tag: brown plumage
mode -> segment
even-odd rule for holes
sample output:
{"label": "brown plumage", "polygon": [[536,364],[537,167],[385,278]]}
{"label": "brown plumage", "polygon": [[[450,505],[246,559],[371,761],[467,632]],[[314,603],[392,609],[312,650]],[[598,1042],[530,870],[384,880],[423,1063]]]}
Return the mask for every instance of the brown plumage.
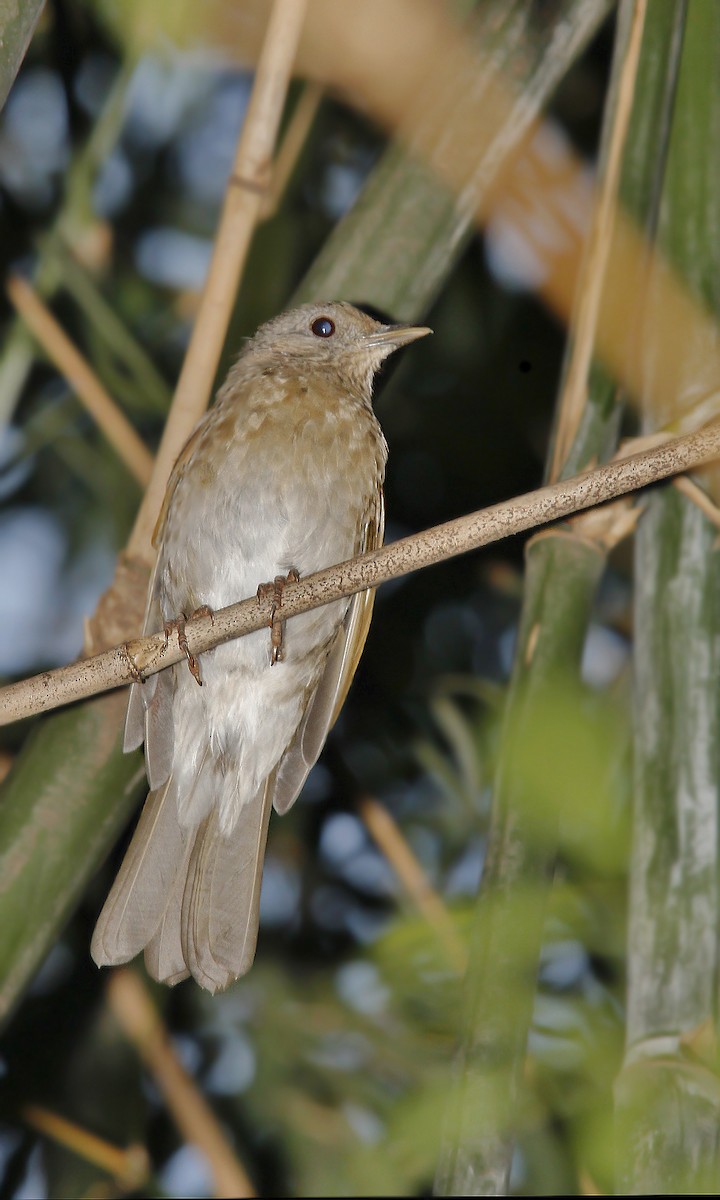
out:
{"label": "brown plumage", "polygon": [[[262,870],[270,809],[285,812],[296,799],[346,696],[366,638],[373,605],[371,591],[291,619],[285,629],[281,661],[271,663],[270,635],[261,631],[215,648],[202,657],[202,688],[182,663],[130,689],[124,747],[130,751],[144,742],[150,792],[125,859],[100,916],[91,952],[98,965],[126,962],[142,950],[152,977],[171,984],[191,975],[210,992],[221,990],[250,967],[255,951]],[[302,576],[383,544],[383,482],[387,448],[371,405],[372,379],[384,358],[398,347],[429,332],[426,328],[382,325],[346,303],[304,305],[263,325],[235,362],[215,404],[191,436],[173,470],[155,537],[159,555],[148,595],[145,633],[206,604],[213,610],[253,594],[259,584],[296,569]]]}

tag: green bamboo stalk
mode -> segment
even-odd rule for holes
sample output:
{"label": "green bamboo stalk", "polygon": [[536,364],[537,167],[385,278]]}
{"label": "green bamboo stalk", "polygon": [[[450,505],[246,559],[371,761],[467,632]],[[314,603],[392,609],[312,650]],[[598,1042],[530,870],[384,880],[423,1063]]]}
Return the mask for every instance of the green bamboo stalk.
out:
{"label": "green bamboo stalk", "polygon": [[[486,864],[480,890],[471,958],[464,1038],[457,1066],[458,1089],[435,1185],[437,1194],[504,1194],[507,1188],[515,1135],[521,1125],[522,1077],[542,935],[543,918],[557,842],[556,818],[547,813],[543,838],[538,838],[535,819],[529,820],[522,783],[517,780],[518,735],[533,708],[527,697],[535,697],[538,714],[552,700],[560,667],[578,670],[578,651],[590,616],[592,596],[604,562],[600,552],[590,555],[581,537],[560,530],[530,543],[519,642],[507,699]],[[664,157],[655,122],[671,103],[675,82],[658,50],[668,21],[667,6],[662,2],[648,12],[630,125],[623,154],[620,195],[625,207],[646,230],[652,227],[662,175],[656,162]],[[622,400],[615,385],[598,364],[593,364],[588,383],[588,398],[580,428],[561,472],[563,476],[613,452]],[[632,0],[621,5],[600,155],[603,170],[617,107],[619,78],[627,50],[633,9]],[[558,608],[568,587],[573,588],[573,605],[563,624],[557,621]],[[533,629],[534,653],[527,654],[528,630]],[[574,348],[569,346],[565,371]],[[512,916],[520,927],[512,932]],[[474,1113],[464,1095],[472,1098]]]}
{"label": "green bamboo stalk", "polygon": [[714,1022],[717,957],[717,813],[718,765],[717,633],[719,625],[720,556],[714,546],[716,532],[699,510],[673,489],[664,489],[651,500],[637,536],[635,619],[635,793],[628,946],[628,1006],[625,1062],[615,1085],[618,1140],[618,1191],[622,1194],[717,1192],[720,1182],[720,1081],[717,1076]]}
{"label": "green bamboo stalk", "polygon": [[[0,0],[0,108],[3,107],[24,57],[43,7],[43,0],[27,0],[23,4],[14,3],[10,0]],[[32,357],[30,337],[25,334],[23,339],[13,346],[11,352],[4,355],[4,373],[0,369],[0,395],[5,394],[6,387],[10,387],[16,395],[26,375],[28,359]]]}
{"label": "green bamboo stalk", "polygon": [[[109,360],[104,373],[110,376],[110,391],[115,398],[121,395],[128,410],[143,413],[166,413],[170,404],[171,396],[169,387],[146,352],[117,314],[85,267],[75,258],[71,250],[58,238],[53,249],[59,261],[63,285],[78,305],[98,345]],[[113,358],[121,365],[121,369],[113,368]]]}
{"label": "green bamboo stalk", "polygon": [[484,0],[473,15],[469,31],[482,47],[489,74],[474,72],[466,81],[464,94],[480,108],[491,70],[507,76],[514,84],[518,100],[512,117],[495,131],[461,193],[454,198],[422,162],[412,159],[402,147],[392,146],[379,162],[364,191],[362,204],[356,205],[328,239],[294,297],[296,304],[315,299],[353,298],[357,303],[372,305],[401,321],[413,321],[432,302],[448,272],[448,253],[455,262],[472,231],[477,212],[503,164],[523,138],[572,63],[577,58],[612,6],[609,0],[562,0],[552,8],[550,20],[542,21],[530,0]]}
{"label": "green bamboo stalk", "polygon": [[[457,259],[474,207],[467,197],[449,213],[446,191],[427,174],[420,179],[416,164],[399,161],[391,150],[390,166],[379,165],[387,180],[382,188],[370,182],[345,230],[335,234],[333,255],[327,271],[341,260],[342,268],[331,280],[315,271],[311,291],[325,296],[339,288],[345,296],[363,297],[390,311],[398,299],[395,275],[397,242],[401,242],[409,296],[403,298],[405,320],[420,315]],[[31,746],[22,752],[1,793],[7,823],[5,827],[21,840],[30,809],[34,826],[52,827],[56,859],[96,866],[112,844],[113,832],[107,827],[89,849],[87,831],[93,811],[100,826],[110,806],[118,823],[127,819],[134,804],[131,783],[138,769],[139,756],[122,757],[117,736],[118,711],[103,710],[107,723],[100,737],[94,705],[79,705],[70,712],[43,722]],[[518,107],[495,141],[492,171],[478,163],[478,185],[486,186],[502,161],[498,145],[508,154],[521,138],[556,82],[590,38],[607,11],[607,0],[562,0],[560,8],[565,19],[557,27],[549,26],[528,45],[518,33],[530,25],[530,6],[524,3],[509,26],[505,60],[521,92],[526,81],[531,99]],[[32,884],[45,870],[44,847],[28,838],[23,840],[22,860],[7,886],[0,890],[0,928],[5,932],[0,947],[0,1021],[7,1015],[80,896],[86,876],[58,879],[52,906],[27,906]],[[63,745],[72,746],[72,768],[77,790],[88,799],[81,809],[58,813],[57,775],[68,756]],[[505,20],[506,0],[494,0],[485,6],[487,16]],[[367,242],[352,233],[362,223],[375,234]],[[56,721],[66,720],[64,739],[55,734]],[[443,251],[436,213],[443,212]],[[503,40],[498,34],[494,55],[502,56]],[[547,47],[552,42],[554,62],[548,67]],[[372,248],[373,272],[368,271],[368,246]],[[24,764],[31,753],[34,759],[32,773]],[[21,947],[32,947],[20,960]],[[96,743],[104,748],[100,757]]]}
{"label": "green bamboo stalk", "polygon": [[[618,1191],[634,1194],[717,1191],[720,1186],[720,1085],[715,1022],[718,963],[718,771],[720,767],[720,701],[717,687],[720,567],[715,530],[694,505],[666,487],[651,497],[636,539],[635,658],[635,784],[628,949],[628,1005],[625,1061],[616,1084],[618,1144]],[[689,0],[659,242],[707,305],[720,317],[717,181],[720,168],[720,9]],[[696,346],[684,347],[686,399],[698,389]],[[652,394],[652,364],[648,364],[647,394]]]}
{"label": "green bamboo stalk", "polygon": [[10,0],[0,0],[0,108],[3,107],[31,40],[36,25],[43,7],[43,0],[24,0],[24,3],[17,3]]}
{"label": "green bamboo stalk", "polygon": [[[169,402],[169,389],[143,349],[102,295],[86,269],[73,255],[73,249],[96,222],[91,197],[98,168],[116,143],[124,118],[124,98],[135,64],[128,60],[120,69],[90,137],[76,156],[70,168],[62,206],[50,231],[38,240],[34,286],[41,296],[49,300],[60,287],[66,287],[75,300],[88,323],[123,368],[114,381],[123,380],[122,390],[128,401],[128,406],[156,412],[166,412]],[[15,316],[8,329],[0,357],[0,421],[10,421],[36,356],[37,348],[23,321]]]}
{"label": "green bamboo stalk", "polygon": [[500,769],[495,786],[495,807],[471,947],[466,989],[465,1033],[458,1066],[459,1084],[434,1188],[437,1195],[505,1195],[517,1124],[517,1108],[535,991],[535,979],[556,836],[555,817],[547,813],[543,828],[527,825],[535,794],[524,770],[515,767],[527,763],[527,742],[539,720],[544,719],[559,680],[576,677],[596,586],[604,565],[604,555],[595,545],[571,535],[541,534],[527,545],[524,608],[504,725]]}
{"label": "green bamboo stalk", "polygon": [[[138,756],[118,757],[117,733],[124,710],[124,695],[117,691],[83,706],[81,711],[70,708],[34,729],[14,767],[5,798],[0,806],[0,908],[4,915],[0,957],[0,1012],[7,1018],[27,981],[32,976],[67,917],[67,897],[79,897],[96,868],[97,861],[120,832],[127,816],[127,806],[138,802],[145,775]],[[78,761],[89,765],[81,775],[75,767]]]}

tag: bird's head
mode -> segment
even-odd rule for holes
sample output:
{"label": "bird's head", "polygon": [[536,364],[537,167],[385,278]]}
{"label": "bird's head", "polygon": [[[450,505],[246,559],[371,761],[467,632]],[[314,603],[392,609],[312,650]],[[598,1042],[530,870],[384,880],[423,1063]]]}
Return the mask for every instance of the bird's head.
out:
{"label": "bird's head", "polygon": [[346,376],[349,382],[369,393],[373,377],[385,358],[402,346],[432,332],[429,328],[421,326],[382,324],[347,302],[309,303],[282,313],[260,327],[248,344],[245,353],[255,353],[287,365],[294,362],[300,372],[316,369],[339,373]]}

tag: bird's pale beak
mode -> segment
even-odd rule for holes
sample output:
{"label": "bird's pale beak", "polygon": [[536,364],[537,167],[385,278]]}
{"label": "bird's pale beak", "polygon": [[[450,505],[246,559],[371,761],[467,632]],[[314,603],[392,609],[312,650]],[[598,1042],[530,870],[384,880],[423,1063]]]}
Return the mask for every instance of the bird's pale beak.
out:
{"label": "bird's pale beak", "polygon": [[385,347],[389,352],[434,332],[428,327],[411,326],[398,324],[383,326],[378,330],[364,336],[363,341],[364,346],[368,348]]}

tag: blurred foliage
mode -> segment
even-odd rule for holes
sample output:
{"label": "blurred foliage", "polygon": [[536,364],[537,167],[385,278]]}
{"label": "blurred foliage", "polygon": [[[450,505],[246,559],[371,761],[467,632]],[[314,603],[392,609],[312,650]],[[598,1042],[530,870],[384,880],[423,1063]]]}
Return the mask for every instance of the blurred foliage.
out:
{"label": "blurred foliage", "polygon": [[[370,638],[351,697],[301,803],[271,830],[258,960],[248,979],[212,1000],[191,984],[153,992],[186,1065],[218,1113],[260,1191],[272,1194],[421,1194],[431,1187],[463,994],[432,929],[412,910],[356,813],[356,797],[370,791],[391,809],[466,942],[483,855],[504,699],[522,590],[520,539],[389,585],[379,594]],[[58,0],[48,8],[0,123],[0,267],[40,266],[46,291],[61,283],[53,308],[152,447],[158,441],[165,404],[179,368],[247,90],[248,75],[221,62],[128,52],[147,6],[111,6],[125,36],[118,39],[93,6]],[[562,852],[548,918],[527,1071],[529,1093],[512,1180],[517,1194],[576,1194],[582,1179],[611,1190],[611,1090],[621,1053],[628,756],[627,639],[630,590],[621,553],[601,590],[586,656],[582,690],[559,678],[530,734],[519,735],[515,763],[540,839],[548,806],[560,820]],[[388,536],[396,537],[528,489],[541,480],[564,334],[527,292],[502,290],[488,268],[483,237],[476,234],[428,320],[436,335],[414,348],[378,396],[378,412],[392,450],[387,483]],[[0,601],[16,657],[0,645],[0,669],[9,677],[65,660],[81,648],[81,617],[107,582],[139,501],[137,487],[83,414],[66,384],[32,351],[7,309],[0,371],[9,426],[0,443],[0,546],[7,566]],[[159,1096],[103,1006],[103,980],[87,957],[92,925],[124,846],[98,876],[0,1041],[0,1196],[115,1194],[97,1169],[30,1133],[19,1115],[23,1103],[42,1103],[120,1145],[143,1141],[153,1157],[153,1194],[210,1194],[199,1156],[184,1146]],[[263,320],[281,308],[366,177],[385,143],[377,129],[332,98],[325,100],[280,209],[258,232],[228,339],[228,355]],[[606,28],[566,79],[553,104],[553,115],[581,150],[593,154],[602,107],[610,39]],[[21,515],[52,523],[54,557],[39,576],[32,534],[19,545]],[[2,749],[11,755],[28,733],[27,725],[2,731]],[[21,660],[25,623],[36,639]],[[53,117],[51,143],[37,132]]]}

